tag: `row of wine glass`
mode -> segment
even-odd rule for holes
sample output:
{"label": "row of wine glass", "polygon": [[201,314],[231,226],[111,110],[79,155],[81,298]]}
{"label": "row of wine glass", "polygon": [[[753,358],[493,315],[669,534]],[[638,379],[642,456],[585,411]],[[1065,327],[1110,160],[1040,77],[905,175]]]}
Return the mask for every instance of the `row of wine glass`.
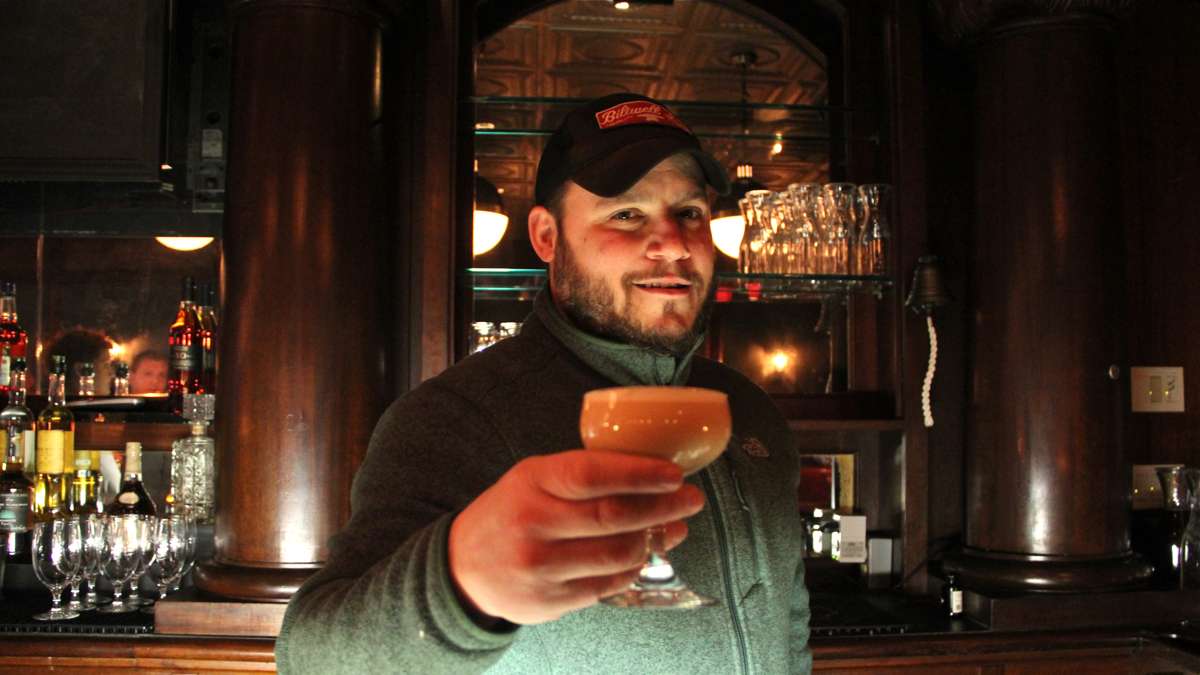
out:
{"label": "row of wine glass", "polygon": [[746,228],[739,249],[738,272],[749,274],[853,275],[887,275],[890,243],[892,239],[890,223],[890,186],[885,184],[819,183],[793,183],[785,191],[750,190],[739,202]]}
{"label": "row of wine glass", "polygon": [[[32,529],[32,564],[35,575],[51,592],[51,606],[48,611],[34,615],[33,619],[45,621],[67,620],[79,617],[81,612],[95,610],[104,613],[134,612],[144,605],[152,605],[154,600],[142,600],[138,588],[144,575],[155,583],[158,599],[175,589],[194,564],[197,534],[195,521],[185,513],[159,517],[133,514],[111,515],[76,515],[35,523]],[[111,585],[112,598],[101,596],[97,587],[102,579]],[[71,600],[64,608],[61,595],[66,587],[71,587]],[[81,585],[88,585],[88,593],[81,599]],[[127,597],[123,591],[127,583],[131,589]],[[142,610],[153,613],[152,606]]]}

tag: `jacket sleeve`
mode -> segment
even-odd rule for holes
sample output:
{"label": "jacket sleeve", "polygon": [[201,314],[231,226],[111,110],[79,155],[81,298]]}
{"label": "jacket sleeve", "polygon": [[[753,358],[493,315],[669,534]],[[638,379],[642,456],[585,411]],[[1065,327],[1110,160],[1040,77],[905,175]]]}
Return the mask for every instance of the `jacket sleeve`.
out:
{"label": "jacket sleeve", "polygon": [[791,633],[789,642],[791,673],[807,675],[812,672],[813,663],[811,650],[808,644],[810,633],[809,622],[810,618],[809,595],[805,584],[803,560],[800,560],[797,564],[790,611]]}
{"label": "jacket sleeve", "polygon": [[351,523],[330,541],[330,560],[291,598],[275,648],[280,673],[358,673],[381,672],[463,673],[481,672],[496,662],[515,638],[518,629],[492,631],[479,627],[463,610],[450,581],[447,552],[449,527],[456,513],[496,480],[508,466],[509,453],[489,431],[484,416],[455,395],[428,384],[393,404],[377,424],[365,459],[353,482]]}

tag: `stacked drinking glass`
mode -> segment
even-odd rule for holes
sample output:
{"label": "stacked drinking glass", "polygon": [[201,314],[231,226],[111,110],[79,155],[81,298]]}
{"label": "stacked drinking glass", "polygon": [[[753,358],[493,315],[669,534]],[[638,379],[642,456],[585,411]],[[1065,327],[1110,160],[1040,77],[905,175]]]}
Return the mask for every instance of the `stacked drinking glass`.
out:
{"label": "stacked drinking glass", "polygon": [[885,184],[819,183],[793,183],[785,191],[751,190],[739,202],[746,225],[739,252],[738,270],[744,274],[838,275],[882,276],[888,274],[889,246],[891,242],[890,215],[890,186]]}
{"label": "stacked drinking glass", "polygon": [[[194,521],[186,513],[158,517],[133,514],[88,514],[56,518],[36,523],[32,529],[32,559],[34,574],[51,592],[51,609],[32,617],[38,620],[63,620],[77,618],[82,611],[96,610],[106,613],[130,612],[153,604],[154,600],[142,600],[137,592],[141,579],[146,576],[154,582],[159,599],[189,570],[195,553],[196,529]],[[112,600],[99,595],[96,589],[102,578],[112,586]],[[63,590],[68,587],[73,590],[73,600],[64,608],[62,601]],[[87,597],[80,599],[80,587],[85,583],[88,587]],[[125,585],[130,584],[131,592],[126,596]],[[152,606],[142,611],[153,612]]]}

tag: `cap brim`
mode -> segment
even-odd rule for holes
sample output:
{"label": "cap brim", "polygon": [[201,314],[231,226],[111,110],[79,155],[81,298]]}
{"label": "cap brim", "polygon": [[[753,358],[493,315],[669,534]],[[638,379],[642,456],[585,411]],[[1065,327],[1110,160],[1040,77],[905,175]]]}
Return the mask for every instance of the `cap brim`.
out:
{"label": "cap brim", "polygon": [[708,183],[720,194],[728,194],[730,187],[729,180],[724,169],[713,157],[686,138],[660,137],[630,143],[611,153],[591,162],[574,172],[571,179],[588,191],[603,197],[614,197],[627,191],[663,160],[677,153],[686,153],[695,158],[702,170]]}

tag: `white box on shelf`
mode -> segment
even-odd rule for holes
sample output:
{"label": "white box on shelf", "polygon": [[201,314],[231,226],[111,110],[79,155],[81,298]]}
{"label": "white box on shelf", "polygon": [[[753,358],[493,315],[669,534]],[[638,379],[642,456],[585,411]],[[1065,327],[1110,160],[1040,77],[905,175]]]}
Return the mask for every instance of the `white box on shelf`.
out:
{"label": "white box on shelf", "polygon": [[835,514],[834,518],[839,524],[839,528],[833,534],[833,540],[831,548],[831,555],[833,559],[843,563],[862,563],[867,561],[866,516]]}

